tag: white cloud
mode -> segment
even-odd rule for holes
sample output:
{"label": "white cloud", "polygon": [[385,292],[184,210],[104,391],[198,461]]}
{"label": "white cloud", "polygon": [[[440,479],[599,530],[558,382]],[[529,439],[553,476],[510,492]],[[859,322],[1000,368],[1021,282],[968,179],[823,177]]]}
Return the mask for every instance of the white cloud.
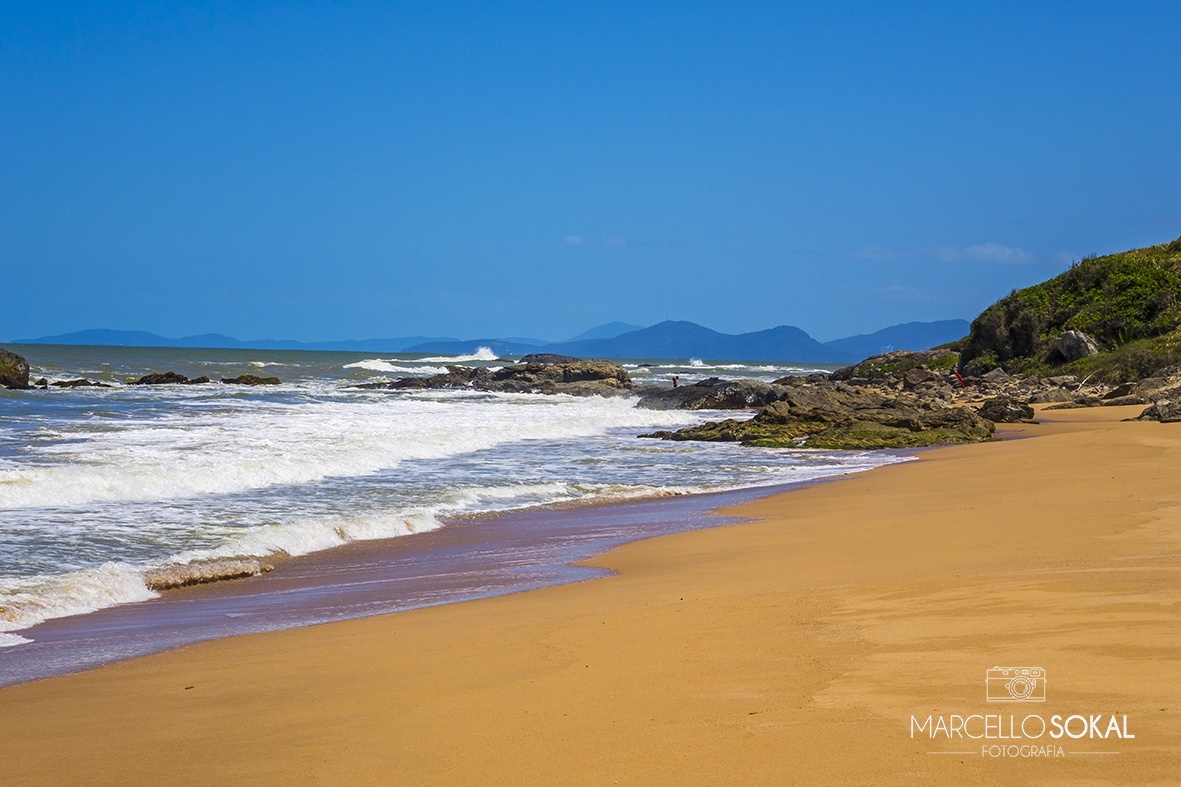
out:
{"label": "white cloud", "polygon": [[577,235],[571,235],[565,237],[564,241],[566,245],[577,246],[586,245],[588,242],[587,238]]}
{"label": "white cloud", "polygon": [[971,262],[982,262],[1002,264],[1031,264],[1037,261],[1036,255],[1020,247],[1008,246],[993,241],[961,247],[951,246],[939,246],[910,249],[891,249],[875,246],[866,246],[854,252],[854,256],[863,259],[882,261],[906,259],[931,258],[948,263]]}
{"label": "white cloud", "polygon": [[608,246],[614,246],[618,247],[627,245],[627,240],[622,237],[604,237],[602,240],[603,245]]}
{"label": "white cloud", "polygon": [[963,249],[964,255],[970,259],[1010,264],[1028,264],[1036,261],[1036,257],[1032,253],[1018,247],[1006,246],[992,241],[986,243],[968,246]]}
{"label": "white cloud", "polygon": [[902,254],[895,250],[886,249],[876,246],[867,246],[855,252],[855,256],[859,258],[873,260],[889,260],[898,259]]}

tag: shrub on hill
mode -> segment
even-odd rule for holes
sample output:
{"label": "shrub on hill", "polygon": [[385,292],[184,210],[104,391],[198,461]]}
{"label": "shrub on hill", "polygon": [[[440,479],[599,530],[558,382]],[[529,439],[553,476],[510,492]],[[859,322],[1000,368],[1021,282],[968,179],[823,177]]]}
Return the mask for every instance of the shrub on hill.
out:
{"label": "shrub on hill", "polygon": [[[1113,382],[1140,378],[1181,359],[1181,237],[1170,243],[1099,257],[1088,257],[1074,264],[1067,272],[1047,281],[1012,293],[982,312],[972,323],[969,336],[961,343],[961,364],[984,370],[1002,366],[1011,373],[1085,373]],[[1069,363],[1057,350],[1057,338],[1066,330],[1083,331],[1098,343],[1101,354]]]}

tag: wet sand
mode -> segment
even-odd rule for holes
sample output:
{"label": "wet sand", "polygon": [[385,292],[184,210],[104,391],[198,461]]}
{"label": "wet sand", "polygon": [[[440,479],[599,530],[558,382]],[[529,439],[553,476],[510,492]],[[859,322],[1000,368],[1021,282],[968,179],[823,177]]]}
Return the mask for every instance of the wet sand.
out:
{"label": "wet sand", "polygon": [[715,513],[717,508],[751,501],[797,486],[787,485],[701,494],[529,509],[454,520],[439,529],[404,537],[355,542],[337,548],[277,562],[273,571],[254,577],[172,589],[151,600],[48,621],[20,632],[30,642],[0,650],[0,687],[41,678],[73,673],[104,664],[219,638],[286,629],[483,598],[589,579],[611,573],[604,569],[577,563],[628,541],[741,521]]}
{"label": "wet sand", "polygon": [[[5,740],[4,783],[431,783],[913,783],[1176,784],[1181,774],[1181,425],[1118,422],[1141,407],[1045,412],[1053,422],[1007,429],[1028,439],[943,449],[836,483],[793,491],[722,513],[760,520],[630,543],[589,562],[616,575],[513,595],[282,632],[236,637],[0,690],[0,739]],[[1037,740],[1063,750],[1061,757],[981,756],[981,742],[912,736],[911,716],[1009,714],[1017,715],[1117,714],[1135,738]],[[1007,665],[1042,667],[1048,676],[1045,703],[987,703],[985,671]]]}

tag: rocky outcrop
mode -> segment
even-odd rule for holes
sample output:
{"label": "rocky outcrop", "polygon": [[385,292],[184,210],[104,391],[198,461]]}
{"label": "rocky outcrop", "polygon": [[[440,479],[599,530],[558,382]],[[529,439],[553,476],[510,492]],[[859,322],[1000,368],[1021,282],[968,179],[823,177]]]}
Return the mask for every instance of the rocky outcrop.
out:
{"label": "rocky outcrop", "polygon": [[535,353],[523,356],[518,362],[518,364],[540,363],[543,364],[565,364],[576,363],[584,360],[577,357],[551,353]]}
{"label": "rocky outcrop", "polygon": [[58,381],[48,384],[57,387],[65,388],[88,387],[100,387],[107,388],[111,387],[109,384],[91,381],[83,378],[84,379],[78,379]]}
{"label": "rocky outcrop", "polygon": [[1028,404],[1003,396],[988,399],[981,407],[979,413],[982,417],[995,423],[1019,423],[1024,422],[1028,423],[1033,421],[1034,411]]}
{"label": "rocky outcrop", "polygon": [[662,431],[643,436],[662,439],[739,442],[745,445],[772,447],[801,447],[831,449],[902,448],[991,440],[994,432],[993,424],[968,407],[948,405],[934,398],[924,398],[908,392],[884,392],[871,388],[837,384],[802,386],[788,390],[782,399],[766,406],[752,419],[744,421],[730,419],[674,431]]}
{"label": "rocky outcrop", "polygon": [[163,373],[152,373],[144,376],[130,383],[134,385],[198,384],[210,383],[210,378],[203,376],[191,379],[185,376],[171,371]]}
{"label": "rocky outcrop", "polygon": [[905,390],[913,390],[926,383],[933,383],[939,381],[945,376],[930,369],[924,366],[919,366],[907,370],[903,376],[902,384]]}
{"label": "rocky outcrop", "polygon": [[1148,404],[1147,400],[1137,396],[1131,395],[1126,396],[1110,398],[1105,398],[1100,401],[1103,406],[1130,406]]}
{"label": "rocky outcrop", "polygon": [[253,386],[268,385],[277,385],[281,382],[279,378],[275,376],[267,377],[261,377],[251,374],[244,374],[234,378],[220,380],[224,384],[229,384]]}
{"label": "rocky outcrop", "polygon": [[1163,423],[1181,422],[1181,399],[1173,400],[1162,399],[1154,403],[1142,412],[1137,420],[1154,420]]}
{"label": "rocky outcrop", "polygon": [[898,351],[873,356],[857,364],[840,369],[832,373],[832,379],[838,381],[846,381],[856,378],[876,380],[892,379],[900,382],[907,373],[914,369],[920,369],[935,373],[937,377],[949,376],[958,363],[958,352],[942,349],[934,349],[920,352]]}
{"label": "rocky outcrop", "polygon": [[1075,330],[1069,330],[1062,333],[1056,341],[1056,347],[1059,353],[1069,362],[1099,354],[1100,350],[1095,342],[1090,336],[1083,332]]}
{"label": "rocky outcrop", "polygon": [[1097,397],[1081,393],[1076,395],[1072,400],[1049,405],[1044,409],[1048,411],[1068,409],[1073,409],[1089,407],[1097,407],[1102,405],[1104,401]]}
{"label": "rocky outcrop", "polygon": [[30,388],[29,381],[29,365],[25,358],[19,355],[0,348],[0,387],[23,390]]}
{"label": "rocky outcrop", "polygon": [[373,383],[353,386],[357,388],[401,390],[462,389],[492,392],[614,396],[631,393],[632,383],[626,370],[618,364],[600,360],[579,360],[571,362],[551,363],[538,362],[522,363],[501,368],[448,366],[446,373],[425,377],[408,377],[385,383]]}
{"label": "rocky outcrop", "polygon": [[741,409],[764,406],[780,399],[785,395],[786,389],[780,385],[745,379],[733,381],[712,377],[693,384],[672,388],[651,386],[634,391],[640,397],[638,405],[648,409],[682,409],[689,410],[712,409]]}

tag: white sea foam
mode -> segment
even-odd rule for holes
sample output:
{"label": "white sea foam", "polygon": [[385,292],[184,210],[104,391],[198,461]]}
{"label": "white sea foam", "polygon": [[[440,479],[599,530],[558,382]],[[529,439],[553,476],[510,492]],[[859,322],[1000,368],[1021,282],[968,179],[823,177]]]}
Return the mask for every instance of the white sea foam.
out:
{"label": "white sea foam", "polygon": [[356,368],[380,372],[429,375],[446,373],[446,368],[442,366],[422,365],[409,366],[395,363],[381,359],[367,359],[355,363],[347,364],[342,368]]}
{"label": "white sea foam", "polygon": [[48,619],[91,612],[118,604],[147,600],[158,596],[145,585],[142,572],[134,567],[115,563],[107,563],[99,567],[28,579],[0,579],[0,633],[23,629]]}
{"label": "white sea foam", "polygon": [[531,439],[564,439],[596,435],[614,427],[652,427],[685,423],[684,413],[641,410],[625,399],[535,397],[527,395],[473,396],[461,407],[444,398],[378,396],[369,399],[291,404],[252,400],[237,401],[160,417],[93,419],[29,445],[25,463],[0,468],[0,509],[67,507],[106,501],[175,499],[236,492],[285,484],[304,484],[330,477],[356,477],[392,468],[404,460],[441,458]]}
{"label": "white sea foam", "polygon": [[688,364],[691,367],[704,367],[705,363],[701,359],[695,358],[690,358]]}
{"label": "white sea foam", "polygon": [[[100,567],[29,579],[0,579],[0,632],[25,629],[49,619],[86,613],[121,604],[156,598],[158,589],[260,573],[271,569],[266,559],[275,555],[298,556],[336,547],[352,541],[392,538],[440,528],[443,518],[470,512],[492,512],[566,502],[594,497],[625,498],[653,494],[679,494],[696,490],[622,485],[617,486],[546,483],[452,489],[436,504],[425,508],[301,518],[247,529],[214,548],[188,550],[174,555],[158,566],[139,566],[110,562]],[[15,635],[0,633],[0,647],[30,641]]]}
{"label": "white sea foam", "polygon": [[498,356],[488,347],[480,346],[474,354],[470,355],[446,356],[429,357],[418,359],[422,362],[431,363],[457,363],[473,361],[493,361],[498,360]]}

